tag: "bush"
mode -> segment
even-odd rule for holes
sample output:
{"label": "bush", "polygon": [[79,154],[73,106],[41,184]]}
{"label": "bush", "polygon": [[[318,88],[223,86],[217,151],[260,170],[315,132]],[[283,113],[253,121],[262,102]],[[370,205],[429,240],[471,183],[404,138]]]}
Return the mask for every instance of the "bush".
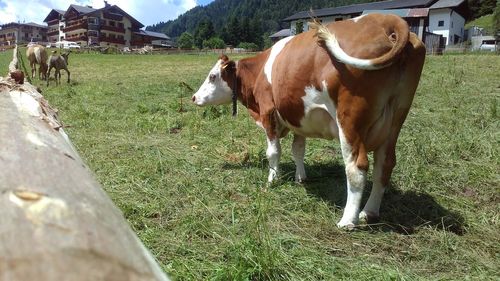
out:
{"label": "bush", "polygon": [[258,45],[254,43],[250,42],[242,42],[236,47],[252,51],[255,51],[259,49]]}
{"label": "bush", "polygon": [[221,38],[217,37],[212,37],[207,40],[204,40],[203,43],[203,48],[216,49],[221,49],[225,48],[225,43]]}

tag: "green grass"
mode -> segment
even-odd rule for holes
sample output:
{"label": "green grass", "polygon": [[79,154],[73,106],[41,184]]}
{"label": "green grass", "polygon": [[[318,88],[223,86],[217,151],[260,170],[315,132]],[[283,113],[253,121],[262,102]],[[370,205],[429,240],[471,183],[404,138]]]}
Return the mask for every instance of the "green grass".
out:
{"label": "green grass", "polygon": [[[294,167],[290,151],[290,136],[283,141],[282,164],[284,175],[279,183],[266,188],[267,170],[264,134],[254,123],[240,104],[237,118],[230,117],[230,106],[198,108],[189,103],[191,92],[179,83],[183,81],[195,89],[199,86],[216,60],[216,55],[137,56],[75,54],[70,56],[71,83],[48,87],[36,80],[46,98],[57,108],[72,140],[107,192],[166,272],[177,280],[499,280],[500,251],[499,216],[500,190],[499,139],[500,55],[473,55],[428,57],[413,106],[400,136],[397,149],[398,163],[392,176],[392,186],[385,196],[381,210],[382,222],[350,233],[336,228],[345,200],[345,179],[338,141],[309,140],[306,152],[306,169],[311,181],[301,186],[293,182]],[[0,69],[6,69],[12,53],[0,53]]]}
{"label": "green grass", "polygon": [[487,31],[492,32],[494,31],[493,26],[493,14],[489,14],[491,15],[486,15],[478,18],[472,21],[468,22],[465,26],[466,29],[471,27],[474,26],[480,27],[486,29]]}

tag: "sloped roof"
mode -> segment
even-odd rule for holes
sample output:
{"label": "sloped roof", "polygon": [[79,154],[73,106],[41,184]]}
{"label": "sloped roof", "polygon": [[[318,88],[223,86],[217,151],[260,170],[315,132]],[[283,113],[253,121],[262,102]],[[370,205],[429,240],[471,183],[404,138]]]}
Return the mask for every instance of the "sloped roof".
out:
{"label": "sloped roof", "polygon": [[125,16],[129,18],[132,22],[141,28],[145,26],[144,25],[116,5],[109,5],[99,9],[95,9],[90,7],[85,6],[81,6],[73,4],[72,3],[64,13],[65,16],[71,9],[73,9],[82,15],[94,13],[100,11],[106,11],[111,9],[115,9],[117,10]]}
{"label": "sloped roof", "polygon": [[148,31],[144,30],[140,30],[137,32],[134,33],[141,35],[144,35],[161,39],[171,40],[169,39],[171,38],[163,33]]}
{"label": "sloped roof", "polygon": [[[391,9],[414,8],[426,8],[433,4],[437,0],[391,0],[385,1],[368,3],[345,6],[329,8],[314,10],[312,15],[316,17],[323,17],[337,15],[342,15],[361,14],[365,10],[384,10]],[[290,21],[300,19],[307,19],[312,17],[309,11],[302,11],[284,19],[283,21]]]}
{"label": "sloped roof", "polygon": [[64,15],[66,11],[57,9],[52,9],[47,16],[43,21],[43,22],[47,22],[51,20],[51,18],[57,17],[59,15]]}
{"label": "sloped roof", "polygon": [[269,36],[270,38],[274,38],[285,37],[291,36],[291,29],[283,29]]}
{"label": "sloped roof", "polygon": [[429,12],[429,8],[418,8],[416,9],[399,9],[379,10],[367,10],[363,11],[362,15],[377,13],[382,14],[390,14],[397,15],[404,18],[421,17],[427,17]]}
{"label": "sloped roof", "polygon": [[78,12],[82,14],[85,14],[93,12],[97,10],[97,9],[92,8],[92,7],[76,5],[72,3],[68,9],[69,11],[69,8],[73,8]]}
{"label": "sloped roof", "polygon": [[450,8],[457,7],[462,4],[466,0],[440,0],[434,4],[430,7],[431,9],[446,8]]}
{"label": "sloped roof", "polygon": [[42,25],[32,22],[26,23],[22,23],[10,22],[12,23],[8,23],[1,25],[0,26],[3,29],[14,27],[14,28],[18,26],[29,26],[41,28],[47,29],[48,28],[46,25]]}

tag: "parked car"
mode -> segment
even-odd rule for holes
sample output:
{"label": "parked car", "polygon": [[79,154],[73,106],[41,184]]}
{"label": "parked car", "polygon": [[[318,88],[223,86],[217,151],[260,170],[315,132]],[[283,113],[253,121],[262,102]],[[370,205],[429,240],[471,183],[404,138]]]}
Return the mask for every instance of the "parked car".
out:
{"label": "parked car", "polygon": [[482,51],[489,51],[493,52],[496,51],[497,47],[495,43],[495,41],[491,40],[484,40],[481,44],[479,48]]}
{"label": "parked car", "polygon": [[69,41],[57,41],[59,42],[52,43],[48,43],[46,47],[49,48],[53,48],[53,47],[65,49],[79,49],[82,47],[75,42]]}

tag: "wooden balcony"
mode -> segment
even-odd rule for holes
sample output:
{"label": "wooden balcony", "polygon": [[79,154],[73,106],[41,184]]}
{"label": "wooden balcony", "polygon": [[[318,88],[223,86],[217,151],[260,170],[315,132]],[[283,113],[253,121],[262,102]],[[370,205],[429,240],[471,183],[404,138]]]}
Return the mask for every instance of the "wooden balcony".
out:
{"label": "wooden balcony", "polygon": [[108,19],[116,21],[122,21],[123,19],[123,15],[108,13],[103,13],[103,17],[106,19]]}
{"label": "wooden balcony", "polygon": [[125,40],[123,39],[117,38],[113,38],[101,36],[100,38],[99,36],[99,38],[101,42],[105,42],[117,44],[123,44],[121,45],[125,44]]}
{"label": "wooden balcony", "polygon": [[88,40],[87,36],[70,36],[72,37],[68,37],[64,40],[75,42],[79,41],[83,41],[87,42]]}
{"label": "wooden balcony", "polygon": [[87,30],[88,24],[86,22],[82,22],[80,23],[68,26],[62,30],[65,32],[65,33],[81,29],[86,30]]}
{"label": "wooden balcony", "polygon": [[121,27],[117,27],[106,25],[102,25],[101,28],[101,30],[106,31],[110,31],[120,33],[125,33],[125,28]]}
{"label": "wooden balcony", "polygon": [[59,30],[52,30],[47,32],[47,36],[55,36],[59,34]]}
{"label": "wooden balcony", "polygon": [[54,25],[58,25],[59,23],[59,19],[53,19],[55,20],[51,20],[47,22],[48,27],[49,26]]}

